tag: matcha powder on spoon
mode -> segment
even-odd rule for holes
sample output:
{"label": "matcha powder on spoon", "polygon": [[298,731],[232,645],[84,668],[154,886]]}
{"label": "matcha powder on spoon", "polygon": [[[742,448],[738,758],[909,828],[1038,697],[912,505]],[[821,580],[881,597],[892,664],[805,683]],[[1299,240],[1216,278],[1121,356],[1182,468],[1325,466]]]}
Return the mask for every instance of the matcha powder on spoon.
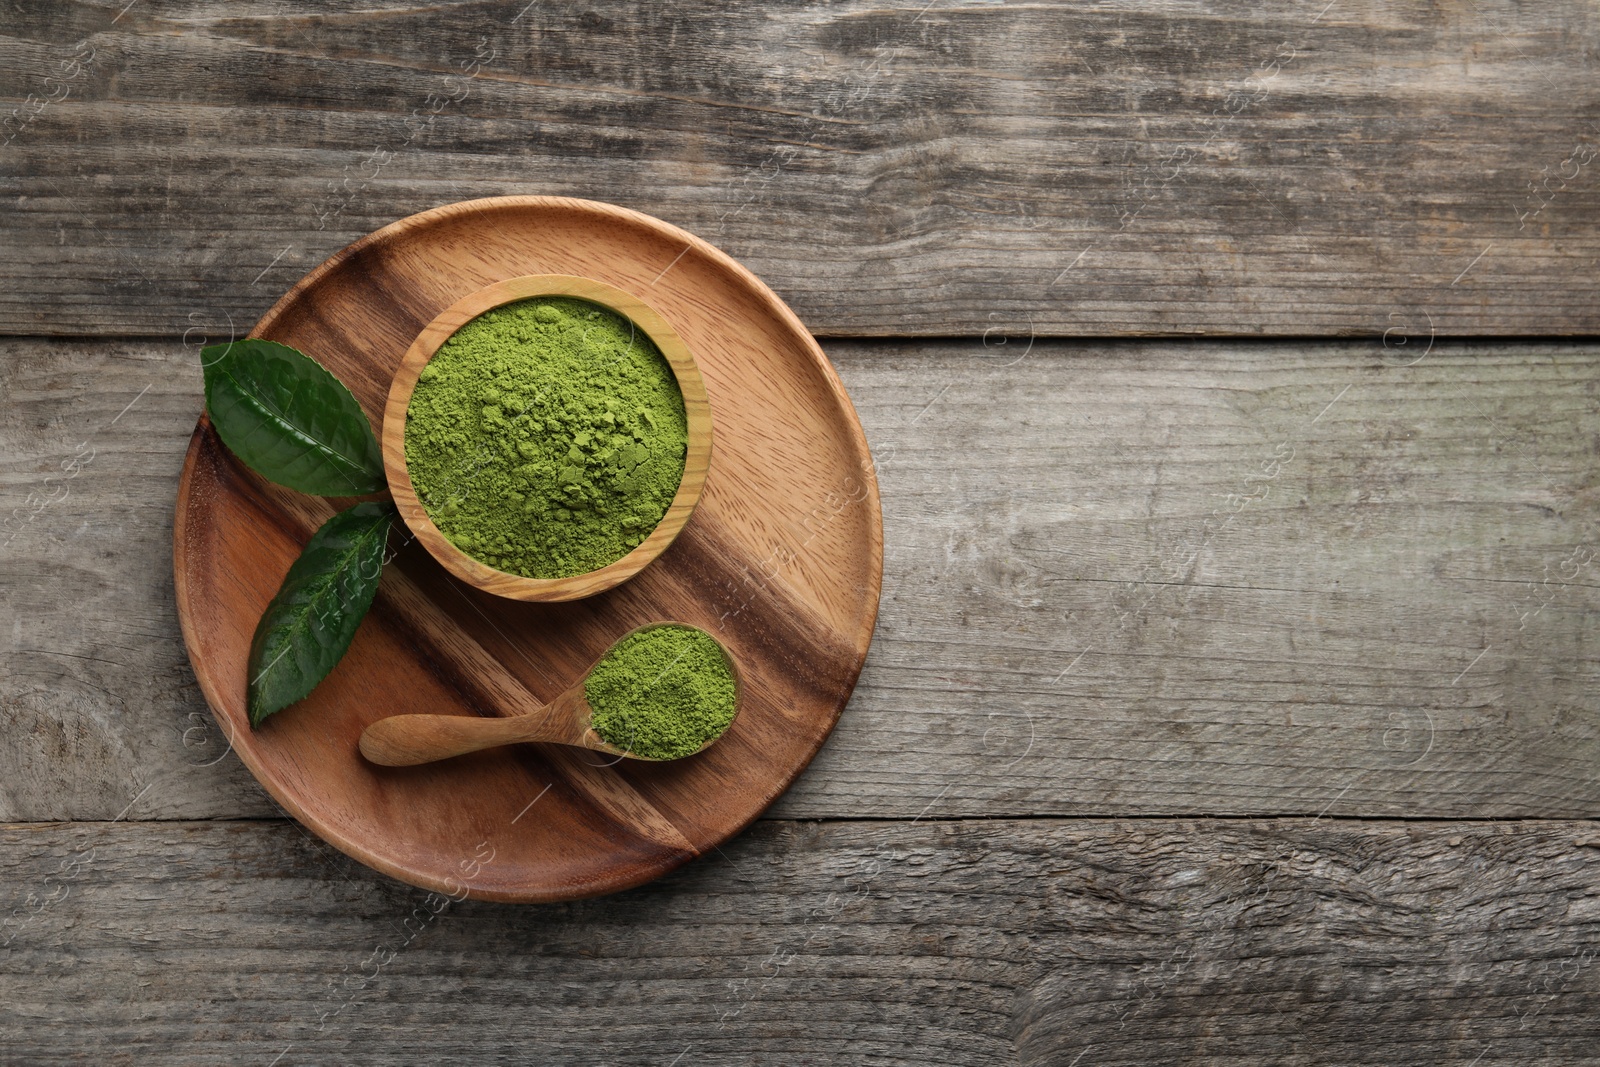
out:
{"label": "matcha powder on spoon", "polygon": [[408,407],[405,440],[407,469],[423,507],[445,537],[467,554],[501,570],[531,578],[559,578],[590,572],[622,558],[647,537],[665,515],[683,476],[687,436],[684,402],[671,368],[654,343],[627,318],[590,302],[567,297],[537,297],[502,305],[467,322],[446,341],[422,371]]}
{"label": "matcha powder on spoon", "polygon": [[651,759],[668,760],[691,755],[727,730],[736,713],[737,685],[725,654],[715,637],[694,627],[666,624],[635,631],[618,641],[591,670],[585,681],[585,696],[593,711],[592,730],[608,743],[631,754]]}

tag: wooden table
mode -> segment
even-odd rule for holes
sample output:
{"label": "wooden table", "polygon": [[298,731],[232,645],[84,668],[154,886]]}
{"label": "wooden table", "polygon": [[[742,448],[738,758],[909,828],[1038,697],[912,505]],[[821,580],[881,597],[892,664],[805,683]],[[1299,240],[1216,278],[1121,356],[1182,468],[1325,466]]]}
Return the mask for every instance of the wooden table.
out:
{"label": "wooden table", "polygon": [[[318,5],[301,0],[21,0],[0,19],[0,193],[0,507],[5,648],[0,695],[0,1061],[10,1063],[1131,1064],[1572,1064],[1600,1062],[1600,482],[1600,182],[1596,8],[1579,2],[1021,3],[582,5],[556,0]],[[767,280],[821,339],[852,394],[881,467],[887,549],[882,614],[871,658],[833,740],[797,786],[746,835],[661,882],[618,896],[559,906],[445,905],[355,864],[287,821],[227,750],[195,686],[174,618],[169,549],[177,470],[202,401],[197,346],[247,328],[298,276],[361,233],[439,203],[510,192],[579,195],[642,209],[708,237]]]}

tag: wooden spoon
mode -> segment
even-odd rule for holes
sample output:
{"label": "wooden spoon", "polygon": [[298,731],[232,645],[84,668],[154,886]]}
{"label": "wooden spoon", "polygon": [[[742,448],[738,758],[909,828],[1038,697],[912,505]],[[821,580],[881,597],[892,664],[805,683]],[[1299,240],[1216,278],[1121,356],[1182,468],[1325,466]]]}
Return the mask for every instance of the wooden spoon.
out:
{"label": "wooden spoon", "polygon": [[[396,715],[374,722],[365,729],[359,741],[360,752],[371,762],[387,766],[409,766],[435,761],[502,745],[527,742],[556,743],[639,760],[661,761],[609,744],[592,729],[593,710],[586,699],[585,684],[592,665],[581,680],[547,704],[523,714],[503,718],[454,715],[416,714]],[[742,694],[742,683],[737,663],[725,646],[718,642],[735,683],[735,719]],[[634,634],[662,626],[701,629],[680,623],[651,623],[628,632],[617,643]],[[703,751],[726,733],[726,729],[689,755]]]}

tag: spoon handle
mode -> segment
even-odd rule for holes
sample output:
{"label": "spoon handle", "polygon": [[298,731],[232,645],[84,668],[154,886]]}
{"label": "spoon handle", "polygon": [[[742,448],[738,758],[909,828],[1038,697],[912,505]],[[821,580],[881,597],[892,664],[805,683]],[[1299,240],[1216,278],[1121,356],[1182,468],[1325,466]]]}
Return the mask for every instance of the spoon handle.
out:
{"label": "spoon handle", "polygon": [[565,740],[556,736],[547,715],[536,713],[505,718],[489,718],[473,716],[421,714],[396,715],[377,721],[366,728],[360,739],[360,751],[372,763],[389,766],[412,766],[516,742]]}

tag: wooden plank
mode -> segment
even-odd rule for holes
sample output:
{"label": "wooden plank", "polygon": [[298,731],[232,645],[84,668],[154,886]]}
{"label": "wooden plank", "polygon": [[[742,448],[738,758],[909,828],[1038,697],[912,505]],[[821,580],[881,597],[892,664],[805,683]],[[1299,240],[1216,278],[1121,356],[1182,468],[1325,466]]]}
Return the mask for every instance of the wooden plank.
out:
{"label": "wooden plank", "polygon": [[7,99],[0,191],[10,210],[0,272],[0,332],[176,336],[190,329],[247,328],[291,282],[355,236],[442,202],[509,193],[568,194],[615,202],[674,221],[724,247],[773,285],[815,332],[832,335],[1119,334],[1378,335],[1392,329],[1449,334],[1595,334],[1600,323],[1589,280],[1600,248],[1596,55],[1596,9],[1586,3],[1437,5],[1416,0],[1074,4],[910,3],[704,4],[669,9],[637,0],[596,10],[570,0],[375,2],[343,15],[297,1],[14,4],[0,40],[0,95]]}
{"label": "wooden plank", "polygon": [[[1596,684],[1597,556],[1594,451],[1600,430],[1600,345],[1436,344],[1431,351],[1355,344],[1039,342],[1029,349],[969,342],[830,344],[879,461],[887,550],[882,612],[869,664],[832,740],[774,812],[782,817],[1276,814],[1444,817],[1593,817],[1600,806],[1600,690]],[[0,814],[11,820],[237,817],[274,811],[229,755],[194,688],[177,633],[170,592],[170,520],[182,450],[202,402],[194,354],[175,344],[17,340],[1,343],[0,504],[3,598],[12,611],[0,695],[8,743],[0,748]]]}
{"label": "wooden plank", "polygon": [[[916,823],[761,823],[723,850],[647,887],[605,899],[522,908],[428,896],[356,866],[284,823],[92,824],[0,827],[0,896],[9,911],[0,992],[6,1058],[28,1063],[360,1063],[767,1064],[1222,1064],[1401,1063],[1424,1065],[1592,1064],[1600,989],[1600,839],[1592,822],[1405,824],[1336,821],[927,821]],[[493,863],[495,841],[462,842],[463,863]]]}

